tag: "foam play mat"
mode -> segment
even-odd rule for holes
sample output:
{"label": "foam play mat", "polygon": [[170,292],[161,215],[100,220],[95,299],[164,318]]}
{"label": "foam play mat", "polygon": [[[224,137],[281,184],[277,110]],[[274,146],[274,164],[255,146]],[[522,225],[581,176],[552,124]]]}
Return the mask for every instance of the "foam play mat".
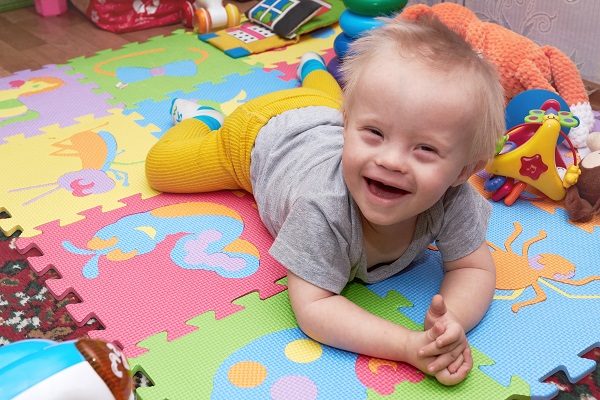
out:
{"label": "foam play mat", "polygon": [[[334,55],[333,42],[340,29],[335,25],[305,35],[298,43],[272,51],[234,59],[182,29],[144,42],[32,71],[22,71],[0,80],[0,99],[13,106],[0,110],[0,209],[11,216],[0,220],[0,227],[5,234],[22,231],[15,245],[22,253],[36,247],[38,256],[28,257],[32,269],[40,276],[52,269],[58,274],[45,284],[58,300],[72,293],[81,301],[68,306],[68,312],[80,327],[94,317],[104,328],[88,331],[89,336],[116,343],[125,353],[134,372],[145,374],[152,385],[138,388],[135,395],[141,400],[220,399],[495,399],[520,398],[550,399],[557,395],[557,387],[543,381],[557,371],[564,371],[572,383],[581,380],[596,368],[595,362],[582,356],[600,344],[600,216],[587,223],[570,223],[563,201],[518,201],[511,207],[495,202],[487,239],[498,268],[498,288],[491,307],[481,324],[468,334],[476,364],[465,382],[448,388],[409,365],[345,352],[312,341],[297,327],[286,292],[285,269],[267,254],[272,239],[261,223],[252,195],[242,192],[178,195],[159,193],[149,188],[143,172],[146,152],[171,125],[170,106],[173,98],[193,99],[229,114],[239,104],[267,92],[298,86],[294,73],[301,56],[308,51],[318,51],[328,62]],[[432,248],[407,271],[375,285],[350,284],[343,294],[367,310],[411,329],[422,329],[426,309],[439,287],[443,273],[439,254]],[[472,177],[471,183],[489,198],[483,189],[484,173]],[[558,146],[567,163],[574,162],[568,150]]]}

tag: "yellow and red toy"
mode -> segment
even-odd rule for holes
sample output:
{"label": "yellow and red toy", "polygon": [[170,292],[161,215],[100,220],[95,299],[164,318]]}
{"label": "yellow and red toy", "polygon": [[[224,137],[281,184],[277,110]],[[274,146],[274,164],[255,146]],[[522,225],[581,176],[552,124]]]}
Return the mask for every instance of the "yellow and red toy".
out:
{"label": "yellow and red toy", "polygon": [[[488,191],[493,191],[492,200],[497,201],[504,199],[505,204],[511,206],[528,184],[537,189],[553,200],[561,200],[565,197],[567,188],[575,183],[579,174],[574,147],[566,135],[561,131],[561,127],[575,127],[580,123],[569,111],[560,111],[560,104],[555,100],[547,100],[540,109],[531,110],[525,119],[525,123],[510,129],[504,138],[505,142],[501,144],[501,149],[488,165],[486,169],[492,176],[488,178],[484,186]],[[555,146],[560,135],[563,136],[573,151],[575,164],[568,169]]]}

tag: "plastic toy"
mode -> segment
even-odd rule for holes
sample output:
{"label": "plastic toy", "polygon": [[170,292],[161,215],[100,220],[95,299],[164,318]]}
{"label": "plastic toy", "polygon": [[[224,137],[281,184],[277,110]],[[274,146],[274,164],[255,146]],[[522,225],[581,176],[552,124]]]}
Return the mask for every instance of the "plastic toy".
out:
{"label": "plastic toy", "polygon": [[422,15],[432,15],[462,37],[477,51],[491,63],[496,66],[505,92],[507,102],[521,92],[532,89],[539,88],[558,93],[568,104],[571,112],[579,118],[581,124],[570,131],[569,136],[575,147],[585,147],[585,140],[591,131],[594,123],[594,117],[586,90],[577,67],[569,57],[557,48],[550,46],[540,46],[528,38],[495,23],[481,21],[474,12],[463,6],[450,2],[442,2],[429,7],[423,4],[416,4],[405,8],[397,17],[412,20],[418,19]]}
{"label": "plastic toy", "polygon": [[340,66],[352,42],[361,36],[363,32],[383,25],[385,22],[376,18],[386,16],[390,17],[395,13],[399,12],[406,4],[408,0],[344,0],[344,4],[347,8],[340,16],[339,21],[342,32],[335,38],[333,46],[336,57],[332,58],[327,65],[327,69],[336,79],[341,84]]}
{"label": "plastic toy", "polygon": [[[511,206],[529,183],[553,200],[560,200],[565,197],[567,188],[577,181],[578,171],[577,165],[567,168],[556,148],[557,137],[565,134],[560,131],[562,127],[574,127],[578,125],[578,120],[569,112],[560,110],[560,104],[555,100],[547,100],[540,109],[531,110],[524,123],[513,128],[508,131],[503,148],[485,168],[492,175],[483,186],[488,190],[493,191],[492,200],[497,201],[504,199],[505,204]],[[575,151],[569,139],[564,135],[573,151],[574,160],[576,164],[576,156]],[[502,177],[509,177],[505,181]]]}
{"label": "plastic toy", "polygon": [[381,26],[384,22],[381,20],[361,15],[353,12],[347,9],[342,12],[339,21],[340,26],[344,34],[354,39],[358,38],[362,32]]}
{"label": "plastic toy", "polygon": [[[542,104],[548,100],[556,100],[560,106],[560,110],[569,110],[569,107],[565,100],[556,93],[545,89],[531,89],[520,93],[510,100],[506,107],[505,114],[506,128],[509,130],[514,127],[523,123],[524,119],[528,116],[532,103],[533,105]],[[568,136],[571,128],[563,126],[562,132]],[[557,143],[561,143],[564,139],[561,134],[558,139]]]}
{"label": "plastic toy", "polygon": [[346,8],[358,14],[372,17],[391,14],[400,10],[405,6],[408,0],[377,0],[373,1],[357,0],[342,0]]}
{"label": "plastic toy", "polygon": [[352,38],[347,35],[343,32],[338,34],[334,40],[333,47],[336,54],[338,58],[343,59],[349,47],[353,40]]}
{"label": "plastic toy", "polygon": [[222,0],[196,0],[192,2],[185,1],[181,10],[181,16],[183,24],[188,28],[193,27],[195,33],[204,34],[219,28],[230,28],[239,25],[241,20],[239,9],[231,3],[224,5]]}
{"label": "plastic toy", "polygon": [[18,400],[122,400],[133,399],[132,382],[129,368],[126,358],[113,345],[100,340],[83,338],[78,340],[59,343],[44,339],[29,339],[13,343],[0,347],[0,398]]}

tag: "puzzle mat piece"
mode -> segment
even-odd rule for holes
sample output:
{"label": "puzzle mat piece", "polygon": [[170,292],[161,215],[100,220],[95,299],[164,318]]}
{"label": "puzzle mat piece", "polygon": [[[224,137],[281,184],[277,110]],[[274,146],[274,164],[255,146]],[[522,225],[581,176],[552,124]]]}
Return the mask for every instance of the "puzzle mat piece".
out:
{"label": "puzzle mat piece", "polygon": [[128,357],[138,356],[143,350],[135,346],[140,340],[165,330],[172,340],[196,329],[184,323],[192,317],[211,310],[220,318],[237,311],[240,307],[230,304],[233,300],[252,291],[258,291],[263,299],[286,289],[274,282],[285,275],[285,269],[267,253],[273,239],[260,221],[253,197],[243,192],[219,192],[193,195],[163,194],[142,201],[139,195],[121,200],[126,206],[103,214],[98,208],[83,212],[84,220],[62,228],[55,222],[40,226],[44,234],[32,239],[19,239],[16,246],[25,250],[34,244],[44,253],[41,257],[29,258],[30,265],[39,276],[52,267],[60,274],[61,279],[45,281],[51,293],[60,299],[70,292],[76,293],[82,303],[67,305],[68,311],[80,326],[93,317],[98,318],[106,330],[90,331],[91,337],[119,343]]}
{"label": "puzzle mat piece", "polygon": [[[265,71],[279,71],[284,75],[279,78],[285,81],[297,80],[297,69],[299,65],[300,59],[299,57],[294,64],[290,64],[287,62],[283,62],[275,63],[276,68],[264,68]],[[333,57],[336,57],[335,52],[332,48],[320,52],[325,61],[326,65],[328,64]]]}
{"label": "puzzle mat piece", "polygon": [[33,237],[41,232],[34,227],[58,219],[63,226],[80,220],[84,217],[76,213],[101,205],[103,210],[107,211],[123,206],[119,199],[138,193],[146,197],[158,194],[147,185],[144,170],[144,160],[149,149],[157,140],[152,134],[158,129],[152,125],[142,128],[135,122],[142,117],[135,113],[125,117],[120,109],[112,109],[107,117],[95,118],[91,115],[77,118],[78,124],[64,128],[54,125],[43,128],[45,134],[26,139],[21,135],[8,138],[8,143],[0,147],[0,159],[5,162],[5,167],[0,170],[0,191],[3,205],[13,218],[0,221],[0,228],[10,236],[16,228],[23,231],[20,237]]}
{"label": "puzzle mat piece", "polygon": [[114,97],[113,103],[122,102],[129,108],[134,108],[135,104],[148,99],[152,99],[157,102],[163,100],[167,91],[177,89],[187,92],[200,82],[221,82],[223,76],[235,73],[244,74],[248,69],[247,63],[233,59],[213,47],[198,40],[196,35],[177,29],[169,36],[159,36],[142,43],[130,43],[117,50],[104,50],[89,58],[79,57],[68,62],[75,72],[80,73],[87,77],[83,82],[94,82],[100,86],[95,92],[107,92]]}
{"label": "puzzle mat piece", "polygon": [[[530,393],[526,384],[516,376],[509,387],[501,386],[476,368],[462,384],[451,387],[442,386],[433,378],[425,376],[409,365],[401,363],[391,364],[373,358],[371,366],[376,372],[369,373],[368,368],[357,371],[357,355],[321,345],[312,341],[299,332],[287,295],[284,291],[262,302],[255,294],[250,294],[233,302],[245,309],[216,322],[211,312],[194,318],[187,323],[200,328],[196,331],[171,342],[166,342],[164,333],[142,341],[139,345],[150,350],[145,354],[129,361],[133,372],[141,371],[150,378],[155,386],[138,388],[136,394],[140,400],[189,398],[192,392],[195,398],[243,398],[308,399],[317,385],[318,394],[326,398],[349,398],[354,399],[383,397],[377,391],[387,390],[395,393],[385,398],[425,398],[464,399],[468,398],[505,399],[515,394],[526,396]],[[343,294],[351,300],[383,317],[413,329],[421,328],[398,311],[399,307],[410,307],[410,303],[394,291],[381,298],[361,284],[351,284]],[[475,365],[491,362],[482,353],[474,349]],[[360,382],[357,374],[365,378],[369,388]],[[280,347],[287,339],[284,355]],[[332,371],[337,378],[331,381]],[[323,375],[330,378],[323,381]]]}
{"label": "puzzle mat piece", "polygon": [[277,69],[278,63],[285,62],[292,64],[297,62],[306,52],[316,52],[322,54],[333,47],[333,43],[335,38],[341,31],[338,23],[329,27],[326,27],[302,36],[299,42],[289,46],[257,54],[254,54],[238,59],[253,65],[261,64],[265,69]]}
{"label": "puzzle mat piece", "polygon": [[[522,199],[517,200],[517,204],[526,204],[529,206],[535,207],[551,215],[556,214],[557,217],[562,217],[564,221],[588,233],[593,233],[596,228],[600,227],[600,215],[593,216],[591,220],[587,222],[577,222],[571,221],[565,207],[565,200],[555,201],[547,198],[539,201],[530,201]],[[484,190],[484,183],[485,179],[488,175],[486,172],[471,176],[470,182],[485,198],[491,201],[491,193]],[[534,197],[544,197],[543,193],[534,188],[528,186],[526,191],[523,192],[523,196]],[[493,202],[494,206],[509,211],[514,206],[506,206],[503,201],[498,202]]]}
{"label": "puzzle mat piece", "polygon": [[18,72],[10,76],[0,79],[0,103],[5,102],[11,107],[3,106],[0,110],[0,145],[6,143],[5,138],[19,134],[24,134],[26,138],[42,134],[41,128],[58,123],[63,128],[74,124],[77,117],[93,113],[97,117],[102,117],[108,115],[108,110],[115,107],[108,104],[106,100],[112,97],[108,93],[97,94],[91,90],[99,86],[92,83],[84,84],[78,81],[84,76],[80,74],[66,73],[69,67],[58,67],[54,65],[48,65],[37,71],[26,70]]}
{"label": "puzzle mat piece", "polygon": [[[159,102],[148,100],[139,103],[136,112],[144,116],[143,120],[137,122],[142,126],[153,124],[161,130],[154,133],[158,139],[168,129],[173,126],[170,111],[172,100],[176,98],[181,98],[196,101],[202,105],[209,106],[222,111],[226,115],[230,114],[239,104],[251,99],[270,92],[292,88],[296,86],[298,82],[286,82],[279,79],[281,72],[277,71],[264,72],[260,67],[253,67],[248,70],[252,73],[242,75],[236,74],[225,76],[224,81],[216,84],[205,82],[198,85],[196,90],[186,93],[179,91],[166,94],[167,99]],[[124,110],[125,114],[132,111]]]}
{"label": "puzzle mat piece", "polygon": [[[573,286],[542,278],[539,284],[548,297],[543,302],[523,307],[515,314],[511,309],[512,305],[536,297],[532,285],[537,279],[537,274],[532,277],[527,271],[543,267],[539,262],[547,262],[538,275],[560,273],[567,274],[568,269],[574,271],[574,280],[587,278],[598,274],[598,262],[600,252],[598,234],[592,235],[564,222],[560,215],[551,215],[524,202],[518,202],[511,207],[494,207],[487,240],[507,252],[504,244],[515,229],[512,221],[519,221],[524,229],[510,246],[516,256],[507,263],[497,263],[498,277],[510,274],[516,286],[526,290],[516,299],[503,299],[499,297],[510,295],[511,291],[496,290],[496,297],[483,321],[468,334],[470,344],[494,360],[494,365],[481,366],[482,371],[503,385],[508,385],[512,376],[519,375],[531,386],[531,395],[536,398],[551,398],[558,392],[554,385],[539,383],[560,369],[565,370],[572,381],[577,381],[594,368],[595,362],[577,356],[600,344],[600,321],[596,317],[600,311],[600,281],[594,281],[582,286]],[[423,323],[426,310],[434,294],[438,291],[442,276],[440,255],[436,252],[427,252],[426,257],[412,268],[395,277],[371,286],[372,290],[381,295],[394,288],[416,306],[402,311],[417,323]],[[525,243],[539,234],[540,230],[544,230],[547,237],[530,244],[528,254],[523,255],[522,248]],[[542,254],[557,254],[540,260]]]}

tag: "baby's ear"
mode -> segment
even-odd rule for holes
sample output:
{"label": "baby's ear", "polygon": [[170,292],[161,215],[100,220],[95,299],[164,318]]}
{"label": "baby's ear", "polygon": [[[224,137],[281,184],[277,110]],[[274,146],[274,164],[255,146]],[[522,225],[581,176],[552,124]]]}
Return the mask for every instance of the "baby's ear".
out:
{"label": "baby's ear", "polygon": [[481,170],[486,166],[487,162],[486,160],[479,160],[472,163],[465,165],[456,179],[450,186],[455,187],[466,182],[470,177],[472,175],[477,172]]}

